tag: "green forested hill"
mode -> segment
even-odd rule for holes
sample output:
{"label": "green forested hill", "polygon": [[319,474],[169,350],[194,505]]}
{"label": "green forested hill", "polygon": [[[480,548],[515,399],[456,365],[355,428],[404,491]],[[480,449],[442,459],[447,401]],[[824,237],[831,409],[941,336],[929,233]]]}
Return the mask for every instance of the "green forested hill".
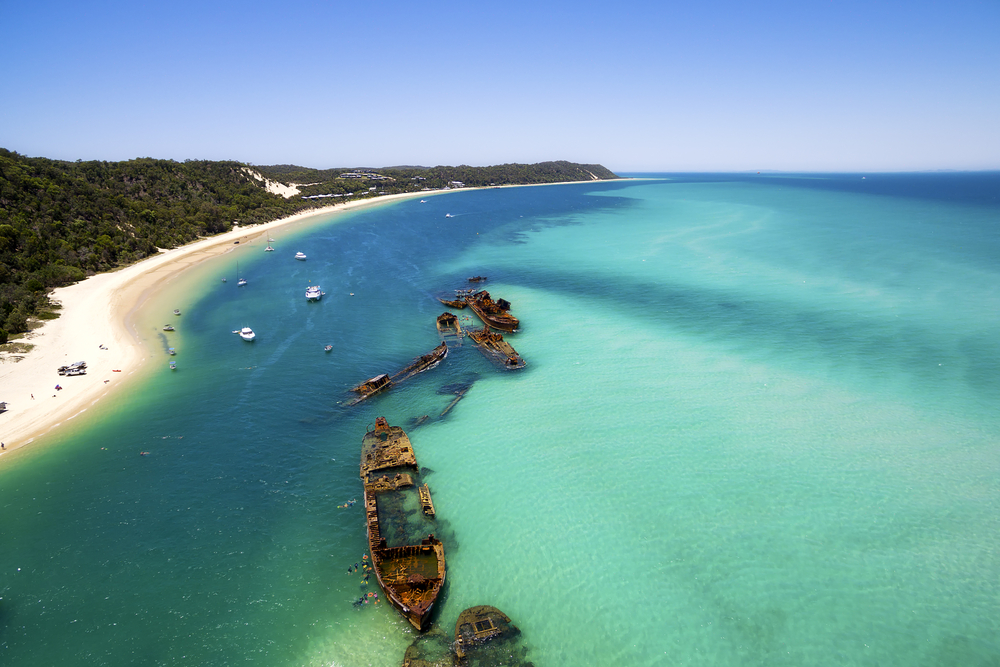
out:
{"label": "green forested hill", "polygon": [[[377,168],[349,168],[321,170],[308,169],[291,165],[259,166],[253,168],[269,178],[286,183],[310,184],[308,191],[303,188],[303,194],[336,193],[358,187],[356,180],[341,178],[343,173],[374,173],[392,180],[380,180],[380,189],[386,189],[385,184],[394,184],[398,190],[429,188],[436,189],[446,187],[452,182],[459,181],[467,187],[482,187],[519,184],[532,184],[603,179],[617,179],[617,175],[600,165],[577,164],[564,161],[554,161],[534,164],[507,164],[487,167],[453,166],[420,167],[408,166]],[[418,187],[412,187],[415,181]]]}
{"label": "green forested hill", "polygon": [[[6,341],[7,335],[26,331],[28,319],[48,306],[47,291],[97,273],[130,264],[157,252],[157,248],[172,248],[200,237],[228,231],[236,221],[243,225],[271,221],[300,211],[363,196],[445,187],[452,181],[462,181],[467,187],[618,178],[600,165],[579,165],[563,162],[487,167],[401,167],[385,169],[341,169],[317,170],[289,165],[262,167],[227,161],[176,161],[145,158],[121,162],[71,162],[26,157],[0,148],[0,344]],[[303,184],[300,195],[287,198],[268,192],[247,170],[253,170],[276,182]]]}
{"label": "green forested hill", "polygon": [[260,222],[280,217],[302,208],[305,202],[288,200],[265,191],[234,162],[177,162],[165,160],[139,159],[126,162],[67,162],[25,157],[0,149],[0,343],[8,334],[26,331],[28,318],[46,305],[48,290],[80,280],[88,275],[126,265],[157,252],[157,248],[172,248],[202,236],[228,231],[234,220]]}

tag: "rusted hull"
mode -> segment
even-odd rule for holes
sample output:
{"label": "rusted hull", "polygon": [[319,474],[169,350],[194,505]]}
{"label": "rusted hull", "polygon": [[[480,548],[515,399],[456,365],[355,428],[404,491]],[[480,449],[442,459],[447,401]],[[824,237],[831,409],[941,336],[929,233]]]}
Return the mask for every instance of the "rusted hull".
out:
{"label": "rusted hull", "polygon": [[520,634],[520,630],[512,624],[510,618],[497,608],[487,605],[481,605],[466,609],[460,614],[455,627],[455,640],[454,648],[456,656],[460,662],[464,659],[469,652],[495,639],[510,638]]}
{"label": "rusted hull", "polygon": [[462,336],[462,329],[458,317],[448,311],[439,315],[436,319],[436,324],[438,331],[442,334],[453,334],[460,337]]}
{"label": "rusted hull", "polygon": [[444,545],[429,535],[430,543],[378,550],[372,549],[373,565],[378,581],[391,605],[397,609],[419,632],[426,630],[437,598],[444,584],[445,574]]}
{"label": "rusted hull", "polygon": [[[366,433],[362,443],[361,474],[364,484],[364,495],[368,542],[376,577],[389,602],[419,631],[426,629],[435,603],[446,579],[444,545],[431,534],[416,543],[390,544],[389,540],[408,541],[406,536],[411,533],[392,521],[393,501],[402,506],[403,493],[413,492],[419,472],[411,443],[402,428],[390,425],[380,416],[372,430]],[[422,522],[432,522],[434,512],[429,490],[425,484],[415,489],[424,509]],[[413,529],[414,524],[405,524],[404,528]],[[380,517],[380,509],[390,518]],[[380,504],[380,499],[386,503],[385,509]],[[418,523],[418,529],[428,523]]]}
{"label": "rusted hull", "polygon": [[494,328],[509,332],[513,332],[519,327],[519,320],[513,316],[487,312],[477,301],[470,301],[469,306],[483,322]]}
{"label": "rusted hull", "polygon": [[387,375],[383,374],[369,379],[362,383],[352,388],[351,391],[360,395],[347,402],[346,406],[352,406],[392,386],[393,382]]}
{"label": "rusted hull", "polygon": [[390,377],[384,374],[371,378],[351,389],[351,391],[360,395],[344,404],[349,407],[355,405],[366,399],[391,387],[416,374],[434,367],[447,356],[448,350],[447,344],[442,342],[429,353],[417,358],[406,367]]}
{"label": "rusted hull", "polygon": [[442,342],[429,353],[416,359],[410,364],[399,372],[392,376],[392,381],[397,383],[411,376],[434,367],[444,359],[448,353],[448,348],[446,343]]}
{"label": "rusted hull", "polygon": [[464,309],[467,304],[464,300],[453,300],[441,299],[437,299],[443,304],[449,307],[460,309]]}
{"label": "rusted hull", "polygon": [[469,306],[484,323],[496,329],[508,332],[514,332],[519,327],[519,319],[509,314],[510,303],[503,299],[493,300],[488,291],[484,290],[468,296],[466,300]]}
{"label": "rusted hull", "polygon": [[504,340],[501,334],[491,331],[485,325],[482,329],[470,331],[469,335],[483,353],[500,366],[509,370],[514,370],[524,368],[526,363],[508,342]]}

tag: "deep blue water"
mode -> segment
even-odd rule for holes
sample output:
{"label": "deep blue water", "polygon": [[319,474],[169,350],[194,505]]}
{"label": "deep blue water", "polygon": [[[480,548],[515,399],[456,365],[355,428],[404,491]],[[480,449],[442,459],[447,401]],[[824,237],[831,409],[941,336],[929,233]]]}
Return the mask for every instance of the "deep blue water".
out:
{"label": "deep blue water", "polygon": [[[354,607],[360,579],[345,573],[366,548],[361,509],[337,507],[362,493],[358,472],[361,436],[378,414],[408,429],[435,500],[450,573],[435,627],[450,635],[459,611],[474,604],[498,605],[521,627],[529,658],[539,665],[997,664],[999,619],[1000,325],[1000,174],[665,174],[634,181],[462,192],[405,201],[277,231],[271,254],[256,242],[190,271],[145,310],[139,324],[154,355],[153,368],[118,403],[90,411],[69,429],[4,460],[0,470],[0,652],[3,665],[106,664],[396,665],[414,634],[391,608]],[[439,343],[433,319],[445,309],[434,297],[464,286],[471,275],[489,275],[487,290],[512,302],[523,329],[509,339],[530,364],[520,373],[499,372],[466,340],[438,367],[351,409],[349,387],[380,372],[392,373]],[[175,307],[183,311],[169,343],[158,327]],[[311,281],[327,292],[321,303],[308,303],[302,293]],[[464,399],[442,419],[457,385],[471,385]],[[245,324],[258,333],[251,345],[229,332]],[[177,347],[177,372],[167,370],[167,344]],[[249,285],[235,286],[236,264]]]}

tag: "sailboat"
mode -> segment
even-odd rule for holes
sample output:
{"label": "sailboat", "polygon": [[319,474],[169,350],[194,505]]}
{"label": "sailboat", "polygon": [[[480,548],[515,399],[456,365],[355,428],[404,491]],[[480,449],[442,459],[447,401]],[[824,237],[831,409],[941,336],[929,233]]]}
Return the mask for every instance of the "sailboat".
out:
{"label": "sailboat", "polygon": [[239,275],[238,261],[237,264],[237,285],[240,286],[244,286],[247,284],[247,280],[244,278],[240,278]]}
{"label": "sailboat", "polygon": [[266,252],[273,252],[274,248],[269,244],[275,240],[272,238],[268,237],[267,242],[268,240],[268,244],[264,250]]}

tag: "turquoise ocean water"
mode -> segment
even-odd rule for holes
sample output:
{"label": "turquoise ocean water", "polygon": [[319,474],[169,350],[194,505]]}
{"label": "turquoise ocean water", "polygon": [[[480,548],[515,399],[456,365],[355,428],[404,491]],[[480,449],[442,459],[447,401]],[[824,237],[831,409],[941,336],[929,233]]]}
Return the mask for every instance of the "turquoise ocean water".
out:
{"label": "turquoise ocean water", "polygon": [[[407,428],[434,496],[448,560],[448,585],[434,626],[451,635],[458,612],[474,604],[494,604],[514,618],[535,665],[997,665],[1000,657],[1000,174],[996,174],[891,175],[676,175],[639,181],[474,191],[395,203],[277,232],[274,254],[257,242],[191,270],[142,312],[139,326],[153,351],[152,368],[118,400],[87,412],[61,433],[5,459],[0,467],[0,665],[397,665],[415,634],[392,608],[351,605],[365,589],[347,570],[366,550],[362,506],[337,507],[362,493],[358,472],[361,437],[379,414]],[[349,386],[378,373],[393,372],[439,343],[433,319],[446,309],[434,299],[485,274],[491,294],[510,300],[523,330],[508,338],[529,364],[520,373],[498,371],[466,340],[440,366],[354,408],[343,408]],[[468,394],[442,419],[456,385],[470,383]],[[328,293],[316,304],[302,297],[311,280]],[[258,331],[253,345],[230,333],[245,324]],[[176,346],[178,371],[167,370],[166,346]],[[158,328],[168,320],[178,327],[168,340]],[[236,262],[249,285],[235,287]]]}

